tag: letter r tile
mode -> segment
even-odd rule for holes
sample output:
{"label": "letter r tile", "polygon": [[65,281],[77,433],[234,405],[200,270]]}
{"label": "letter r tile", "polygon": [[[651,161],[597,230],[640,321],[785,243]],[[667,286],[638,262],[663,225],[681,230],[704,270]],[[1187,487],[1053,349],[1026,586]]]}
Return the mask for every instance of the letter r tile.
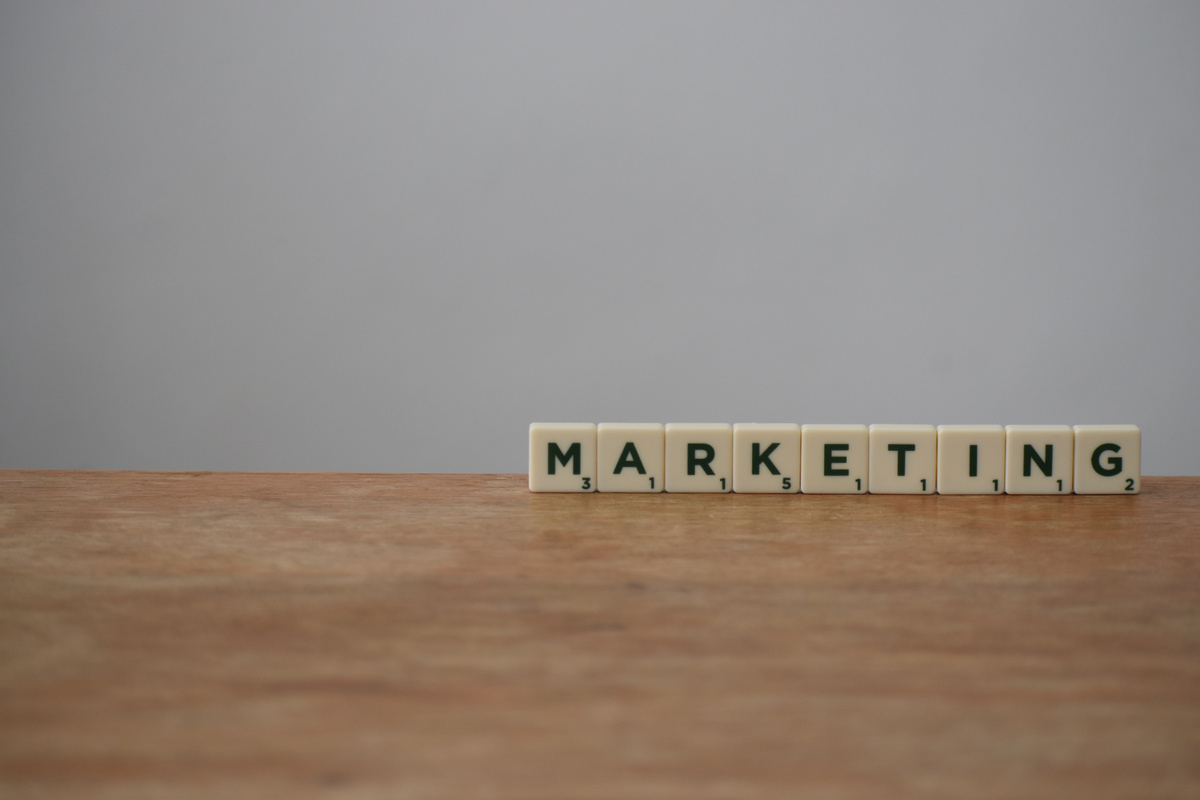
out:
{"label": "letter r tile", "polygon": [[668,423],[665,427],[666,492],[728,492],[732,490],[732,467],[733,461],[732,426],[728,424],[678,423]]}

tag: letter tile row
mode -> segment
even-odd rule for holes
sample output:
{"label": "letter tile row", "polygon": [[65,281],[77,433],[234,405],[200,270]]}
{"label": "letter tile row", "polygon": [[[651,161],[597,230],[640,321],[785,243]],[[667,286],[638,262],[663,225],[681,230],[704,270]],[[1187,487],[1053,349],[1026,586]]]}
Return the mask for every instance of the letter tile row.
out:
{"label": "letter tile row", "polygon": [[532,492],[833,493],[932,494],[1137,494],[1140,490],[1140,429],[1135,425],[866,425],[725,423],[533,423],[529,431],[529,487]]}

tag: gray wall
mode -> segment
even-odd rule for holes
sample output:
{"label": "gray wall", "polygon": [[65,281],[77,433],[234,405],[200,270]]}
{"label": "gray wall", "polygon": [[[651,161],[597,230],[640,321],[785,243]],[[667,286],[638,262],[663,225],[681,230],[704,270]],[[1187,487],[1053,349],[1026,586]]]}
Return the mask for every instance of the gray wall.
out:
{"label": "gray wall", "polygon": [[1144,427],[1144,473],[1200,474],[1200,3],[715,4],[162,2],[56,3],[0,4],[0,467],[524,472],[529,421],[1134,422]]}

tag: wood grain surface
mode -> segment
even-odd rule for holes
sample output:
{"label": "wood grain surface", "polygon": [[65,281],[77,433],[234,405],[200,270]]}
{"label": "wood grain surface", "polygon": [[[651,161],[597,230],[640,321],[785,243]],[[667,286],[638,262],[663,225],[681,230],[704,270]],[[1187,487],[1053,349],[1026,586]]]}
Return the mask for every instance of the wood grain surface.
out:
{"label": "wood grain surface", "polygon": [[0,797],[206,797],[583,798],[1200,797],[1200,478],[1146,478],[1141,496],[1038,497],[639,495],[533,495],[521,475],[408,475],[37,472],[0,471]]}

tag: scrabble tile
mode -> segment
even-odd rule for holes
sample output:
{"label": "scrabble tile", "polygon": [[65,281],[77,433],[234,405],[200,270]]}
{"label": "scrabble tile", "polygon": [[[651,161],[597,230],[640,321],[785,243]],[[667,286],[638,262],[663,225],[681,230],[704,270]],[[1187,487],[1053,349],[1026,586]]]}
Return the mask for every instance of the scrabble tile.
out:
{"label": "scrabble tile", "polygon": [[937,489],[940,494],[997,494],[1005,492],[1005,429],[999,425],[940,425],[937,429],[938,444],[937,467]]}
{"label": "scrabble tile", "polygon": [[1007,425],[1006,429],[1006,451],[1005,490],[1007,494],[1068,494],[1072,492],[1074,431],[1069,425]]}
{"label": "scrabble tile", "polygon": [[869,492],[884,494],[930,494],[936,491],[937,434],[934,425],[914,425],[874,424],[869,426]]}
{"label": "scrabble tile", "polygon": [[664,460],[665,426],[657,423],[602,423],[597,426],[598,491],[603,492],[664,492],[665,464]]}
{"label": "scrabble tile", "polygon": [[1135,425],[1075,425],[1074,430],[1074,492],[1080,494],[1135,494],[1140,492],[1140,429]]}
{"label": "scrabble tile", "polygon": [[845,424],[806,424],[801,427],[801,491],[808,493],[865,493],[868,489],[868,467],[869,435],[867,425]]}
{"label": "scrabble tile", "polygon": [[729,424],[669,423],[665,427],[666,492],[727,492],[732,490],[732,428]]}
{"label": "scrabble tile", "polygon": [[535,423],[530,425],[529,484],[531,492],[596,492],[596,444],[597,440],[596,425],[589,423]]}
{"label": "scrabble tile", "polygon": [[788,423],[771,424],[751,423],[738,423],[733,426],[733,491],[747,493],[797,493],[800,488],[800,451],[801,431],[799,425]]}

